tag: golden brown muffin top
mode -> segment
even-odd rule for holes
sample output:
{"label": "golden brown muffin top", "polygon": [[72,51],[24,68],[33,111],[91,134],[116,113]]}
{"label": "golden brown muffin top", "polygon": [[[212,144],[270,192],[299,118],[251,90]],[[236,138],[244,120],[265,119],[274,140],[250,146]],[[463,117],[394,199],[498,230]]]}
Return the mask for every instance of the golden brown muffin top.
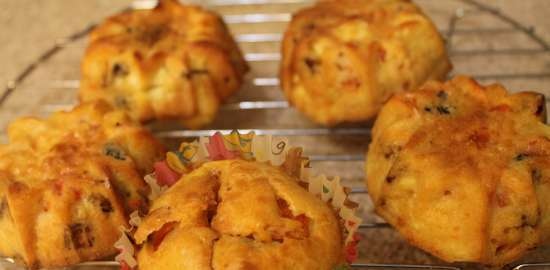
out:
{"label": "golden brown muffin top", "polygon": [[133,118],[143,122],[155,119],[179,119],[187,126],[196,128],[212,121],[221,103],[240,87],[248,67],[240,51],[221,18],[216,14],[194,5],[180,5],[176,0],[163,0],[152,10],[132,10],[111,17],[94,29],[90,35],[90,43],[82,61],[82,82],[79,96],[81,101],[104,99],[117,108],[126,109]]}
{"label": "golden brown muffin top", "polygon": [[372,0],[366,1],[348,0],[322,1],[311,7],[301,10],[295,14],[284,36],[283,51],[283,59],[280,72],[284,91],[291,102],[317,122],[330,125],[348,121],[364,121],[372,118],[393,93],[413,89],[429,79],[443,79],[451,67],[445,49],[443,40],[432,22],[411,1],[395,0]]}
{"label": "golden brown muffin top", "polygon": [[148,215],[143,219],[134,236],[138,244],[144,244],[138,255],[138,264],[141,269],[332,269],[342,258],[342,243],[340,227],[334,212],[330,207],[301,187],[282,170],[267,164],[238,160],[208,162],[184,177],[154,202]]}
{"label": "golden brown muffin top", "polygon": [[67,112],[58,112],[45,119],[28,117],[19,119],[11,123],[8,129],[9,144],[0,145],[0,202],[3,207],[0,213],[0,226],[4,230],[13,230],[12,235],[5,236],[0,246],[3,255],[21,257],[30,268],[72,265],[87,260],[100,259],[114,254],[117,250],[112,246],[119,234],[119,227],[127,224],[128,214],[133,211],[146,211],[148,203],[146,197],[149,191],[142,177],[152,171],[153,162],[161,158],[164,152],[159,142],[146,130],[120,111],[116,111],[105,102],[82,104]]}
{"label": "golden brown muffin top", "polygon": [[[188,46],[194,43],[198,45],[217,47],[230,54],[231,61],[242,73],[246,69],[241,56],[228,30],[219,15],[197,6],[179,4],[177,0],[161,0],[155,8],[150,10],[134,10],[122,13],[111,17],[95,28],[90,34],[89,41],[92,47],[94,43],[109,43],[121,49],[132,48],[138,53],[143,53],[142,57],[147,58],[154,56],[162,58],[176,48]],[[124,72],[122,66],[120,72]]]}
{"label": "golden brown muffin top", "polygon": [[370,192],[379,213],[402,232],[411,242],[448,261],[470,261],[501,265],[516,259],[530,249],[549,239],[550,235],[550,129],[545,124],[546,113],[544,95],[528,92],[510,94],[500,85],[481,86],[468,77],[460,76],[446,83],[429,82],[416,91],[395,95],[383,108],[373,129],[373,138],[367,158],[367,180]]}
{"label": "golden brown muffin top", "polygon": [[[41,119],[29,117],[19,119],[11,123],[8,128],[9,144],[0,146],[0,170],[8,174],[10,180],[30,187],[45,185],[50,185],[52,181],[61,181],[65,178],[84,179],[92,179],[103,183],[109,181],[116,186],[118,182],[128,188],[124,193],[135,203],[142,201],[147,191],[147,187],[142,179],[143,175],[152,171],[153,163],[162,157],[164,151],[162,145],[146,130],[130,119],[124,112],[115,110],[104,102],[81,104],[71,111],[65,112],[57,112],[46,119]],[[129,209],[136,210],[137,205],[128,205]]]}

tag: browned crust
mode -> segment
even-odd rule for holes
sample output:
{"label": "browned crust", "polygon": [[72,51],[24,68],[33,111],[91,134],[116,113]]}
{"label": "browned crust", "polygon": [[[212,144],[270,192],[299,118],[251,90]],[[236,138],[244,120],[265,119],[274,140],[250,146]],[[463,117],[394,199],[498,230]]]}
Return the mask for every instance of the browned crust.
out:
{"label": "browned crust", "polygon": [[[206,163],[181,179],[157,200],[153,203],[150,213],[143,219],[134,236],[141,249],[137,254],[139,269],[297,269],[331,269],[342,260],[343,246],[338,219],[330,207],[301,187],[282,170],[267,164],[240,160],[227,160]],[[158,238],[153,235],[166,228],[166,224],[176,224],[165,236],[160,243],[153,240]],[[180,260],[181,256],[185,256],[186,260]]]}
{"label": "browned crust", "polygon": [[117,253],[113,245],[120,235],[119,227],[127,225],[128,214],[133,211],[146,211],[148,187],[142,179],[145,173],[150,173],[154,162],[162,157],[164,151],[162,145],[147,131],[121,112],[113,110],[108,104],[99,102],[80,105],[69,112],[57,112],[47,119],[23,118],[12,123],[8,130],[9,144],[0,146],[0,200],[3,206],[0,215],[0,230],[3,237],[0,243],[0,254],[4,256],[19,257],[31,268],[66,266],[84,261],[100,259]]}
{"label": "browned crust", "polygon": [[412,2],[399,0],[385,1],[366,1],[345,0],[341,1],[321,1],[312,7],[304,9],[296,13],[285,33],[282,48],[283,57],[280,68],[281,84],[288,101],[316,122],[326,125],[333,125],[344,122],[358,122],[371,119],[393,93],[413,89],[429,79],[443,79],[451,67],[442,38],[433,24]]}
{"label": "browned crust", "polygon": [[82,82],[79,96],[81,101],[104,99],[114,106],[126,109],[134,119],[143,122],[155,119],[179,119],[184,125],[195,128],[207,124],[213,120],[221,103],[239,88],[242,83],[248,67],[240,51],[220,16],[197,6],[183,5],[171,0],[163,0],[157,7],[151,10],[131,11],[113,16],[97,27],[90,35],[90,42],[82,62]]}
{"label": "browned crust", "polygon": [[550,233],[550,172],[547,167],[550,162],[550,129],[544,124],[545,104],[542,94],[527,91],[511,95],[499,84],[484,86],[465,76],[459,76],[445,83],[429,82],[416,91],[395,95],[383,108],[373,128],[373,140],[369,148],[366,166],[368,188],[378,213],[394,226],[413,244],[447,261],[466,261],[494,265],[503,265],[519,258],[531,249],[548,241]]}

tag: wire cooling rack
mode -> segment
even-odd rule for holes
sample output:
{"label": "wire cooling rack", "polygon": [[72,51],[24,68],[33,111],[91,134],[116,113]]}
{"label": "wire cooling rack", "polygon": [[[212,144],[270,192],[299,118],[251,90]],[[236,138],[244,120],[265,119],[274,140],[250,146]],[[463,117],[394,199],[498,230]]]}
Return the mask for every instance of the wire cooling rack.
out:
{"label": "wire cooling rack", "polygon": [[[347,185],[352,187],[352,196],[365,206],[361,210],[365,222],[360,227],[363,235],[358,263],[352,266],[359,269],[483,269],[479,266],[464,264],[447,264],[409,245],[393,230],[374,214],[363,183],[364,154],[370,140],[370,125],[341,126],[330,129],[317,126],[289,107],[280,90],[277,75],[282,34],[293,12],[313,2],[304,0],[205,0],[200,3],[222,14],[243,50],[252,69],[244,86],[222,109],[217,120],[205,130],[185,130],[173,123],[157,123],[150,126],[156,135],[170,146],[175,147],[181,141],[212,134],[216,131],[228,132],[233,129],[264,135],[287,136],[292,144],[304,146],[318,172],[330,175],[340,175]],[[470,74],[485,84],[498,81],[511,90],[550,90],[550,46],[536,34],[535,28],[525,26],[484,3],[474,0],[418,0],[416,1],[433,20],[447,41],[447,46],[454,65],[454,74]],[[9,83],[0,98],[0,121],[5,141],[5,128],[9,120],[22,115],[45,116],[53,111],[71,108],[75,102],[79,80],[79,61],[86,44],[86,35],[94,26],[90,26],[68,37],[59,39],[57,43],[21,72],[17,78]],[[540,248],[509,268],[531,270],[550,269],[550,249]],[[118,267],[117,263],[104,261],[80,264],[73,269],[112,269]],[[143,9],[155,6],[155,0],[135,0],[131,8]],[[17,269],[6,258],[0,269]]]}

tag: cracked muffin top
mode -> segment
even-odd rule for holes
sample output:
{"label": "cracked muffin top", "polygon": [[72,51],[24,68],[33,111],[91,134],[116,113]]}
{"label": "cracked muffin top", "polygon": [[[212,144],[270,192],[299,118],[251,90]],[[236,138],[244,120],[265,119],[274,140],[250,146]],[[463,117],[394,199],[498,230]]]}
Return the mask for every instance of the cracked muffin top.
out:
{"label": "cracked muffin top", "polygon": [[80,100],[85,101],[102,99],[107,101],[115,107],[127,110],[132,117],[142,122],[157,119],[176,119],[186,126],[195,128],[207,124],[213,120],[221,103],[240,87],[248,67],[240,51],[220,16],[197,6],[179,4],[177,0],[160,0],[158,6],[150,10],[132,10],[113,16],[94,29],[90,35],[90,42],[83,59],[81,68],[82,78],[80,93]]}
{"label": "cracked muffin top", "polygon": [[374,126],[366,166],[368,188],[378,213],[394,226],[413,244],[447,261],[464,261],[495,265],[503,265],[517,259],[530,250],[550,240],[550,129],[545,123],[546,115],[544,95],[532,92],[510,93],[500,85],[481,86],[471,78],[460,76],[446,83],[430,82],[415,91],[395,95],[383,108]]}
{"label": "cracked muffin top", "polygon": [[28,118],[19,119],[10,124],[8,131],[9,143],[0,147],[0,240],[0,255],[22,259],[31,268],[65,266],[89,260],[99,259],[115,254],[116,250],[113,246],[119,235],[119,227],[127,225],[128,214],[134,211],[147,211],[147,201],[148,187],[143,180],[144,174],[151,172],[155,161],[162,157],[164,150],[148,131],[132,120],[122,111],[115,110],[106,103],[100,102],[79,105],[69,112],[58,112],[46,119]]}
{"label": "cracked muffin top", "polygon": [[429,79],[444,79],[451,66],[445,48],[443,39],[432,22],[412,1],[398,0],[333,0],[319,2],[313,6],[301,10],[294,15],[284,35],[280,76],[283,90],[289,102],[295,106],[315,122],[326,125],[333,125],[344,122],[359,122],[368,120],[375,116],[383,105],[393,93],[414,89]]}
{"label": "cracked muffin top", "polygon": [[332,208],[299,185],[297,181],[293,179],[281,169],[264,163],[240,160],[209,161],[199,168],[184,176],[166,192],[153,202],[149,213],[142,221],[134,235],[137,244],[141,244],[142,248],[137,255],[138,268],[144,270],[151,269],[331,269],[343,261],[343,246],[342,234],[337,216]]}

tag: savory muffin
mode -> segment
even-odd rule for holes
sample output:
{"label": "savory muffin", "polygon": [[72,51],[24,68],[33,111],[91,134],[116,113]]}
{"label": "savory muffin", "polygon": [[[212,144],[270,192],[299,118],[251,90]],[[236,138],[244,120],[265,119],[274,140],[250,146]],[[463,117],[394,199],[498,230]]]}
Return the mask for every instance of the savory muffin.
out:
{"label": "savory muffin", "polygon": [[57,112],[47,119],[25,118],[13,122],[8,129],[9,144],[0,146],[0,240],[0,256],[18,257],[31,268],[62,266],[112,255],[117,252],[113,245],[119,236],[119,227],[127,225],[128,214],[133,211],[147,211],[147,201],[148,187],[142,179],[143,175],[150,172],[156,159],[162,158],[163,148],[150,134],[122,112],[113,110],[108,104],[100,102],[81,105],[69,112]]}
{"label": "savory muffin", "polygon": [[161,0],[156,8],[149,10],[133,10],[109,18],[90,33],[90,42],[82,62],[82,80],[80,92],[81,101],[104,99],[117,108],[126,109],[133,118],[143,122],[154,119],[179,119],[186,126],[195,128],[207,124],[212,121],[221,103],[241,86],[244,75],[248,68],[241,53],[220,16],[196,6],[181,5],[175,0]]}
{"label": "savory muffin", "polygon": [[266,163],[236,159],[208,162],[184,176],[165,193],[153,202],[150,212],[142,221],[134,235],[137,244],[143,245],[137,255],[138,266],[140,270],[159,269],[331,269],[343,260],[343,239],[338,219],[332,208],[308,191],[300,186],[298,182],[281,169]]}
{"label": "savory muffin", "polygon": [[502,265],[517,259],[529,250],[550,240],[550,128],[545,125],[546,113],[544,95],[528,92],[510,94],[500,85],[481,86],[468,77],[457,77],[447,83],[429,82],[416,91],[401,93],[392,97],[380,112],[372,133],[373,139],[368,152],[366,167],[368,188],[378,213],[401,232],[411,243],[447,261],[464,261],[495,265]]}
{"label": "savory muffin", "polygon": [[429,79],[443,79],[451,67],[442,38],[432,22],[412,2],[404,0],[370,0],[366,1],[348,0],[321,1],[312,7],[304,9],[295,14],[284,36],[280,74],[283,90],[288,100],[315,122],[326,125],[333,125],[343,122],[356,122],[368,120],[374,116],[393,93],[413,89]]}

